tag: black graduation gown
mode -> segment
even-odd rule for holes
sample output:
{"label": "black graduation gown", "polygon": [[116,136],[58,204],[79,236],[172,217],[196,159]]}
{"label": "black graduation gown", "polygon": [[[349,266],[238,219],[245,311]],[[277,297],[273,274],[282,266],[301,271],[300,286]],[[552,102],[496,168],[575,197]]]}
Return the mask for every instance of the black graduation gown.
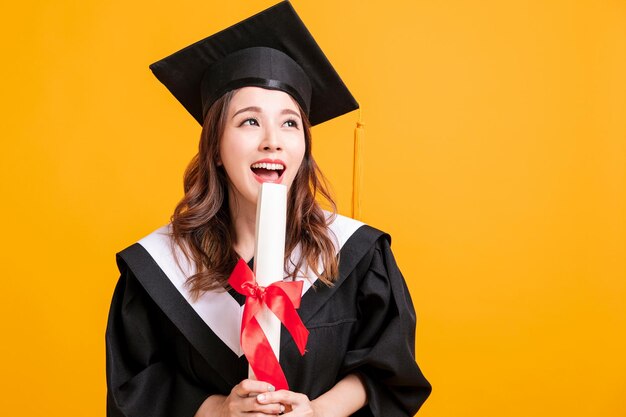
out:
{"label": "black graduation gown", "polygon": [[[409,293],[391,252],[389,236],[367,225],[360,225],[345,241],[339,252],[339,277],[334,286],[314,285],[304,293],[298,312],[310,332],[306,354],[302,357],[284,327],[281,333],[280,362],[292,391],[304,393],[311,399],[317,398],[349,373],[358,373],[364,381],[369,403],[353,416],[393,417],[414,415],[431,392],[431,387],[416,364],[414,354],[415,314]],[[117,260],[121,275],[113,296],[106,333],[107,413],[108,417],[193,417],[202,402],[211,394],[227,395],[234,385],[247,377],[248,364],[245,358],[228,347],[198,314],[143,246],[137,242],[118,254]],[[238,305],[244,301],[232,292],[221,294],[238,299]]]}

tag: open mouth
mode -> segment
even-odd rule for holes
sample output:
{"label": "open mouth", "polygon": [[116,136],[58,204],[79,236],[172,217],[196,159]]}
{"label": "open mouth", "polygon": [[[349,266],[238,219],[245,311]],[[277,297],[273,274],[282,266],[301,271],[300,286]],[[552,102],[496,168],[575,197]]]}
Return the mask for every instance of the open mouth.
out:
{"label": "open mouth", "polygon": [[251,165],[251,169],[254,174],[257,181],[262,182],[279,182],[285,170],[285,165],[281,163],[258,162]]}

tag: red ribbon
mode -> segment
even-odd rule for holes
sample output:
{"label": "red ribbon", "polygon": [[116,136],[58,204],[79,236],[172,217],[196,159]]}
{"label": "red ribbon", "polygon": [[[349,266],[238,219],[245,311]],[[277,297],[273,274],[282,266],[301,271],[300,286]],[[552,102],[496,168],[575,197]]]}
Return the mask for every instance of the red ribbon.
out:
{"label": "red ribbon", "polygon": [[228,280],[229,284],[239,293],[246,296],[241,329],[241,344],[245,355],[257,379],[270,383],[278,390],[289,388],[283,371],[272,349],[266,336],[255,317],[264,304],[277,316],[292,336],[301,354],[304,355],[309,332],[306,328],[295,310],[300,307],[301,294],[303,282],[299,281],[287,282],[278,281],[266,287],[257,285],[254,274],[245,261],[240,258]]}

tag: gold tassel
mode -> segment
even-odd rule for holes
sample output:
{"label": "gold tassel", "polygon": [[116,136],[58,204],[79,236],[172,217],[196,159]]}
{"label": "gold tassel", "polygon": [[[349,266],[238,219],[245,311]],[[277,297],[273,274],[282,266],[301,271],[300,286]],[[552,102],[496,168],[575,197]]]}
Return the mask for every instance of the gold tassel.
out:
{"label": "gold tassel", "polygon": [[352,218],[359,220],[361,219],[361,188],[363,169],[363,156],[365,133],[365,126],[361,120],[361,109],[359,109],[359,120],[356,125],[354,133],[353,167],[352,203]]}

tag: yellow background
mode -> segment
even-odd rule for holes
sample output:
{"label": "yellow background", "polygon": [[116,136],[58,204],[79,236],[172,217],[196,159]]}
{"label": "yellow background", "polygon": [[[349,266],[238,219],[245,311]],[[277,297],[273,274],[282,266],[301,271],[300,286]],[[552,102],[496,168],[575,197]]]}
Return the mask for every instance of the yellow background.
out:
{"label": "yellow background", "polygon": [[[361,104],[367,126],[363,204],[363,220],[393,234],[393,248],[411,288],[418,315],[418,361],[435,389],[419,415],[427,417],[474,416],[626,416],[626,3],[622,0],[504,1],[436,0],[420,1],[294,0],[294,5]],[[147,65],[184,46],[266,7],[273,1],[60,1],[3,2],[0,8],[1,92],[2,300],[0,304],[0,415],[104,416],[105,393],[104,334],[108,306],[117,275],[113,254],[166,222],[181,194],[182,171],[195,151],[199,127],[152,76]],[[352,129],[358,116],[353,113],[314,129],[316,158],[332,181],[342,214],[350,211]]]}

